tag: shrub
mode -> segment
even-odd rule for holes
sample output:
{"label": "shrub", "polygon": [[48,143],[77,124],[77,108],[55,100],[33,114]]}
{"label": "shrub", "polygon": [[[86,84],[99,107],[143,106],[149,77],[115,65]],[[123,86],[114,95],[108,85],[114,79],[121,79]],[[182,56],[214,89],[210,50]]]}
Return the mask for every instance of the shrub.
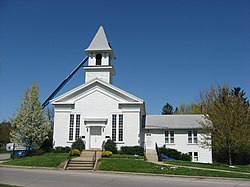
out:
{"label": "shrub", "polygon": [[78,139],[74,142],[73,143],[71,146],[72,149],[79,149],[77,150],[81,151],[86,148],[85,147],[83,140],[80,138]]}
{"label": "shrub", "polygon": [[70,147],[66,146],[67,147],[57,146],[59,147],[54,147],[56,148],[52,151],[55,153],[70,153],[68,152],[72,149]]}
{"label": "shrub", "polygon": [[118,153],[116,144],[113,140],[109,139],[108,139],[104,146],[105,151],[110,151],[114,154],[117,154]]}
{"label": "shrub", "polygon": [[46,139],[42,144],[40,147],[40,149],[44,150],[46,152],[51,152],[49,151],[53,150],[53,144],[51,140],[50,139]]}
{"label": "shrub", "polygon": [[102,152],[101,156],[104,157],[108,157],[112,156],[112,152],[110,151],[102,151]]}
{"label": "shrub", "polygon": [[182,153],[178,151],[175,149],[161,147],[160,149],[159,147],[159,151],[161,155],[162,154],[166,155],[171,158],[173,158],[177,160],[191,161],[192,159],[190,155],[188,154]]}
{"label": "shrub", "polygon": [[69,153],[70,156],[80,156],[81,153],[80,152],[78,149],[72,149]]}
{"label": "shrub", "polygon": [[27,151],[26,157],[27,156],[37,156],[41,155],[45,153],[45,151],[41,149],[37,149],[35,150],[31,150]]}
{"label": "shrub", "polygon": [[144,148],[140,146],[122,146],[120,152],[122,154],[135,155],[144,156]]}
{"label": "shrub", "polygon": [[180,160],[187,161],[191,162],[192,160],[191,154],[190,156],[188,153],[182,153],[181,156]]}

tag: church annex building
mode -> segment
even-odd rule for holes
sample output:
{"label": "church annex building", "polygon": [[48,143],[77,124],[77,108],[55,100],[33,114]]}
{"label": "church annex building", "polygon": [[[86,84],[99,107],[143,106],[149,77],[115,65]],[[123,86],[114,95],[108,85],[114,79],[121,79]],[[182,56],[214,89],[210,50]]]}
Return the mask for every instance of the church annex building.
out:
{"label": "church annex building", "polygon": [[201,128],[200,121],[205,119],[200,115],[146,115],[145,102],[141,99],[113,85],[112,81],[116,71],[112,65],[112,61],[115,57],[112,49],[107,40],[103,27],[101,26],[89,46],[85,51],[88,57],[88,65],[82,68],[85,70],[85,83],[61,95],[50,101],[54,106],[55,110],[54,125],[54,147],[61,146],[69,146],[80,137],[85,143],[85,149],[100,149],[107,140],[111,139],[115,141],[119,149],[122,146],[133,146],[137,145],[142,146],[147,150],[155,149],[155,142],[159,147],[164,146],[168,148],[173,148],[185,153],[190,153],[192,156],[192,161],[197,162],[212,163],[212,152],[208,149],[201,148],[199,144],[200,135],[199,130]]}

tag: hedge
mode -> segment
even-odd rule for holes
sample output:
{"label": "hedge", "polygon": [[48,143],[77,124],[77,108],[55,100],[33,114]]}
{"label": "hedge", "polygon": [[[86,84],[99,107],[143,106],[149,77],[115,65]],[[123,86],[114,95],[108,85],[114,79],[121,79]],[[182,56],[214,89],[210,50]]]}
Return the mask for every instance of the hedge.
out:
{"label": "hedge", "polygon": [[144,148],[140,146],[122,146],[120,152],[120,154],[137,155],[142,156],[144,156]]}

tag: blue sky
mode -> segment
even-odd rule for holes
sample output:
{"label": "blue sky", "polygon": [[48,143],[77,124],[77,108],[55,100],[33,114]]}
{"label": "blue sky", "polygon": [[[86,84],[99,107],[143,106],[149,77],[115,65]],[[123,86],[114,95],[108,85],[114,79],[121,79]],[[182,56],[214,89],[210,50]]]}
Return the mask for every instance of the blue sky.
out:
{"label": "blue sky", "polygon": [[[200,91],[209,88],[211,84],[221,84],[228,83],[232,87],[239,86],[246,91],[248,98],[250,93],[250,1],[246,0],[235,1],[225,0],[153,0],[135,1],[131,0],[121,1],[110,0],[104,1],[99,0],[94,1],[42,0],[38,1],[28,0],[0,0],[0,121],[10,119],[20,104],[25,89],[35,82],[40,86],[40,102],[44,101],[67,75],[74,69],[85,56],[84,49],[89,45],[100,25],[104,26],[105,31],[117,58],[113,63],[117,73],[114,79],[114,85],[145,100],[147,113],[159,115],[163,106],[167,101],[175,107],[183,102],[190,103],[197,100]],[[80,70],[59,94],[84,83],[84,71]]]}

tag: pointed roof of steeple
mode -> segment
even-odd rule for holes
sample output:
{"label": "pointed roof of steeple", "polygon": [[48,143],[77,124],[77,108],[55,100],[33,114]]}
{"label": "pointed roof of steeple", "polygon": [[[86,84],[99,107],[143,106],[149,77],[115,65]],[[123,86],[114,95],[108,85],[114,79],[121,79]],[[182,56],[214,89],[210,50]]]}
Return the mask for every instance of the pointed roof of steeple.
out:
{"label": "pointed roof of steeple", "polygon": [[104,31],[103,26],[100,26],[97,32],[92,41],[88,47],[89,48],[85,49],[85,51],[88,55],[88,52],[95,51],[105,51],[110,52],[112,58],[114,58],[113,50],[112,49],[107,39],[106,35]]}

